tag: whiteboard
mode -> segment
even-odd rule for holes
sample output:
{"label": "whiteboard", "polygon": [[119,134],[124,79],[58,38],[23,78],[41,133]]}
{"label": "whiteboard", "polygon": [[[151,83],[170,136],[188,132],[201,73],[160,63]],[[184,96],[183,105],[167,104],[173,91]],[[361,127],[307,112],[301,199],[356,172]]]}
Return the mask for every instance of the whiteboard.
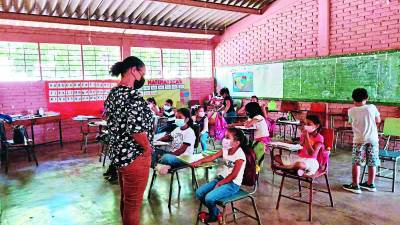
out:
{"label": "whiteboard", "polygon": [[[244,65],[240,66],[216,67],[215,75],[217,84],[217,91],[224,87],[228,88],[232,97],[250,97],[254,95],[265,98],[283,98],[283,63],[275,63],[271,64]],[[243,77],[243,85],[238,79],[241,75]]]}

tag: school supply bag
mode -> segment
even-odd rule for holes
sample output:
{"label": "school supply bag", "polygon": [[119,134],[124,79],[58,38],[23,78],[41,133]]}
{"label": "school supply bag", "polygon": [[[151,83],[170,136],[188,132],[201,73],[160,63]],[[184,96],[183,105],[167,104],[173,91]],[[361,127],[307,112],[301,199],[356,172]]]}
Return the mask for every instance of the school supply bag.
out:
{"label": "school supply bag", "polygon": [[216,121],[215,126],[215,139],[218,140],[222,140],[224,138],[226,130],[227,130],[227,123],[223,117],[220,113],[217,113],[217,115],[215,121]]}
{"label": "school supply bag", "polygon": [[13,143],[16,144],[25,144],[28,140],[28,135],[25,126],[21,125],[18,125],[13,127]]}

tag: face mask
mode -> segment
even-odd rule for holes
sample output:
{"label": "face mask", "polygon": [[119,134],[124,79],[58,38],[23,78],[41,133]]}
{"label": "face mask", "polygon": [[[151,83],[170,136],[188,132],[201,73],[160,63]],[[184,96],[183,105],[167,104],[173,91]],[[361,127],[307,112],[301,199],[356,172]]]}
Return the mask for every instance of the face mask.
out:
{"label": "face mask", "polygon": [[199,116],[202,117],[206,116],[205,115],[205,112],[199,112]]}
{"label": "face mask", "polygon": [[175,119],[175,123],[178,127],[182,127],[186,125],[184,124],[186,124],[184,119]]}
{"label": "face mask", "polygon": [[231,144],[231,140],[230,140],[226,138],[225,137],[222,141],[223,150],[224,149],[230,149],[232,147]]}
{"label": "face mask", "polygon": [[315,131],[316,130],[315,126],[306,126],[308,125],[304,126],[304,130],[305,130],[309,133],[311,133]]}
{"label": "face mask", "polygon": [[165,105],[164,104],[164,108],[163,106],[164,110],[170,110],[171,108],[171,106]]}
{"label": "face mask", "polygon": [[134,87],[132,87],[136,90],[142,88],[145,82],[145,78],[143,77],[142,76],[141,80],[135,80],[134,83]]}

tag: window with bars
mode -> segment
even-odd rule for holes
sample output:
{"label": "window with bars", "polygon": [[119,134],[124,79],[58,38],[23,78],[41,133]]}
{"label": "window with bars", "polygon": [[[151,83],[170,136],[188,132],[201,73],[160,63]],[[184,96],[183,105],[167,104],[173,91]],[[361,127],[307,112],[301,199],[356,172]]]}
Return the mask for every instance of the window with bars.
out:
{"label": "window with bars", "polygon": [[40,69],[38,49],[38,43],[6,42],[0,42],[0,81],[18,81],[37,80],[41,79],[40,73]]}
{"label": "window with bars", "polygon": [[113,64],[121,60],[120,51],[120,46],[100,46],[82,45],[83,54],[84,76],[84,80],[96,80],[113,79],[109,74],[109,70]]}
{"label": "window with bars", "polygon": [[163,78],[183,78],[190,77],[190,55],[189,50],[185,49],[162,49],[163,62]]}
{"label": "window with bars", "polygon": [[198,78],[207,78],[212,77],[212,52],[209,50],[190,50],[191,56],[191,77]]}
{"label": "window with bars", "polygon": [[161,53],[161,49],[157,48],[148,48],[132,47],[131,50],[131,55],[139,58],[145,63],[146,67],[146,78],[162,78],[162,66]]}
{"label": "window with bars", "polygon": [[63,44],[44,44],[40,43],[40,51],[42,67],[42,80],[79,80],[83,79],[82,64],[81,45]]}

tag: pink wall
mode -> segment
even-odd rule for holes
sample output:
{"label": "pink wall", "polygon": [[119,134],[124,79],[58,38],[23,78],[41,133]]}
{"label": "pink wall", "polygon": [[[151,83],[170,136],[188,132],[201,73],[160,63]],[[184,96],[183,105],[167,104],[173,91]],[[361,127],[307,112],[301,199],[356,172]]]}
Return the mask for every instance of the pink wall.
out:
{"label": "pink wall", "polygon": [[330,40],[331,44],[330,48],[331,54],[344,54],[356,52],[365,52],[381,50],[400,49],[400,1],[390,0],[331,0],[331,12],[330,35]]}
{"label": "pink wall", "polygon": [[216,66],[246,64],[321,56],[367,52],[395,49],[400,49],[400,1],[387,0],[378,1],[372,0],[277,0],[269,7],[263,15],[252,15],[243,19],[226,30],[215,50]]}
{"label": "pink wall", "polygon": [[[214,46],[213,40],[180,38],[174,38],[153,36],[131,35],[127,35],[111,33],[92,32],[91,37],[92,45],[109,45],[122,46],[122,51],[123,57],[130,55],[130,50],[131,46],[140,47],[179,48],[209,50],[213,50]],[[33,82],[0,82],[0,113],[20,113],[29,110],[36,110],[41,107],[46,108],[46,103],[44,85],[44,81],[35,81]],[[31,28],[26,27],[4,26],[0,25],[0,41],[36,42],[47,43],[87,44],[91,44],[88,40],[89,33],[84,31],[79,31],[55,29]],[[213,78],[199,79],[192,79],[191,86],[191,99],[203,101],[209,94],[213,92],[214,82]],[[35,126],[35,142],[39,143],[58,139],[58,128],[52,124]],[[63,136],[65,141],[69,141],[80,140],[80,136],[79,123],[69,120],[63,120]],[[47,131],[45,136],[43,131]]]}
{"label": "pink wall", "polygon": [[[263,15],[255,15],[249,16],[227,29],[223,36],[219,38],[220,42],[215,49],[215,66],[220,66],[257,63],[331,55],[377,51],[393,49],[400,49],[400,1],[350,0],[276,0]],[[378,106],[383,117],[400,117],[399,107],[383,106]],[[328,103],[329,112],[335,113],[351,106],[346,104]],[[302,101],[301,105],[303,109],[308,109],[310,104]]]}

